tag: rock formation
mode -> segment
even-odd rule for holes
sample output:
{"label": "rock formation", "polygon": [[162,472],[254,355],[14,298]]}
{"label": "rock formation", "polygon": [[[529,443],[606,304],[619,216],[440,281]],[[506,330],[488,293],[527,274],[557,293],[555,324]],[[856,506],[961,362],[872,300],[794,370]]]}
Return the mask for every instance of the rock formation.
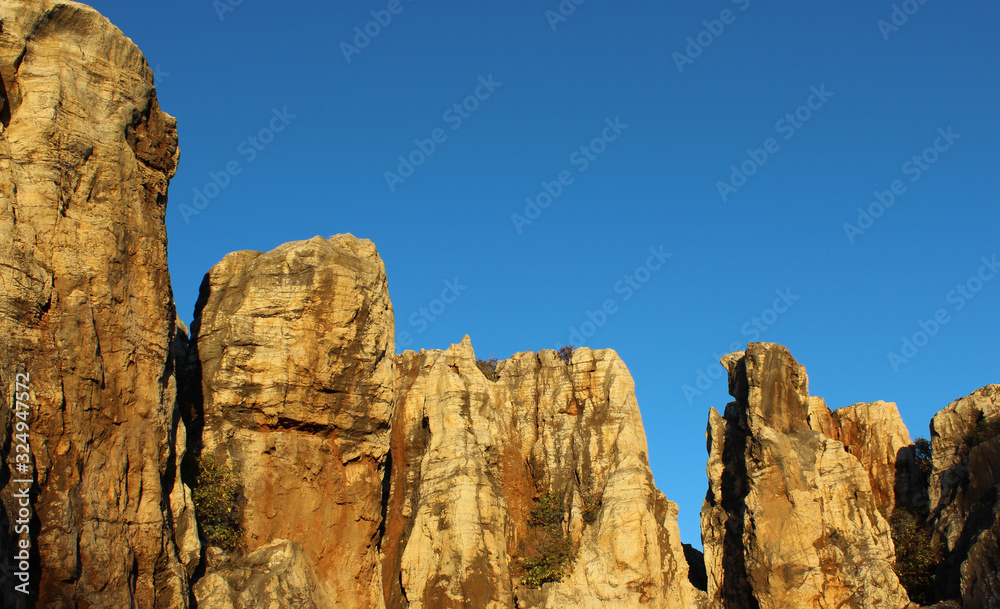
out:
{"label": "rock formation", "polygon": [[861,403],[837,409],[832,414],[834,429],[831,439],[839,440],[849,452],[858,459],[863,469],[868,475],[875,503],[884,517],[890,517],[896,506],[896,497],[907,497],[911,495],[913,460],[910,449],[913,443],[895,404],[880,401],[872,403]]}
{"label": "rock formation", "polygon": [[228,557],[217,548],[210,548],[208,552],[208,573],[195,584],[195,593],[199,606],[208,609],[244,609],[261,608],[276,609],[280,607],[299,609],[323,609],[342,606],[333,603],[326,595],[324,586],[317,577],[313,560],[308,557],[300,544],[286,540],[275,540],[246,555],[234,558]]}
{"label": "rock formation", "polygon": [[[519,353],[499,365],[492,381],[478,368],[469,337],[445,351],[406,352],[398,356],[397,400],[392,440],[392,476],[383,547],[387,607],[391,609],[502,608],[582,608],[695,607],[701,597],[691,584],[676,522],[677,507],[655,488],[648,463],[646,442],[631,378],[622,360],[611,350],[576,349],[567,364],[553,351]],[[556,496],[556,530],[572,545],[575,557],[566,563],[563,581],[543,584],[537,589],[525,585],[525,560],[542,550],[529,522],[537,499]]]}
{"label": "rock formation", "polygon": [[735,400],[728,405],[724,417],[712,409],[708,428],[710,488],[701,514],[710,603],[721,608],[853,607],[902,609],[909,601],[893,570],[894,555],[887,522],[880,512],[878,501],[860,461],[829,435],[835,427],[834,419],[820,399],[809,396],[806,372],[782,346],[755,342],[746,351],[732,354],[722,360],[729,372],[729,388]]}
{"label": "rock formation", "polygon": [[[76,2],[5,0],[0,6],[0,286],[0,401],[8,423],[16,372],[25,368],[31,379],[30,443],[34,467],[32,590],[40,607],[112,607],[175,608],[188,606],[188,577],[174,546],[170,494],[176,489],[173,362],[169,351],[175,319],[168,271],[164,218],[168,180],[173,176],[179,157],[175,120],[159,110],[151,71],[137,47],[97,12]],[[5,529],[12,521],[12,486],[7,469],[10,429],[3,429],[2,523]],[[0,582],[6,603],[18,602],[5,563]],[[14,554],[12,537],[2,538],[4,562]]]}
{"label": "rock formation", "polygon": [[[1000,608],[1000,384],[985,387],[943,409],[932,421],[933,458],[929,478],[893,403],[876,402],[830,411],[822,399],[809,396],[806,372],[782,346],[759,343],[724,358],[734,402],[708,416],[709,490],[701,513],[705,554],[680,544],[676,505],[655,487],[631,375],[614,350],[520,353],[492,367],[476,360],[469,337],[446,350],[394,353],[394,323],[384,266],[372,243],[346,235],[289,243],[267,253],[240,251],[227,256],[205,275],[190,338],[171,301],[164,220],[167,187],[179,159],[175,121],[159,109],[150,69],[134,44],[96,12],[76,2],[5,0],[0,6],[0,560],[0,609],[86,607],[241,609],[695,609],[904,608],[909,601],[893,570],[893,546],[886,517],[900,506],[926,516],[946,555],[938,573],[941,595],[972,609]],[[232,552],[209,546],[204,505],[193,500],[211,485],[187,486],[213,462],[229,468],[237,493],[223,508],[239,515]],[[19,482],[31,478],[31,599],[13,593]],[[30,404],[31,471],[13,472],[15,407],[17,400]],[[17,387],[18,373],[30,375],[30,391]]]}
{"label": "rock formation", "polygon": [[382,510],[382,489],[394,387],[394,324],[383,265],[372,242],[345,235],[286,244],[268,253],[241,251],[229,255],[211,269],[204,281],[192,330],[192,353],[203,398],[203,454],[212,454],[235,471],[242,498],[243,543],[250,552],[279,538],[301,543],[305,558],[315,564],[316,575],[332,602],[341,609],[381,607],[381,588],[378,549]]}
{"label": "rock formation", "polygon": [[990,385],[952,403],[933,417],[931,424],[933,465],[929,486],[931,521],[937,539],[944,544],[948,555],[944,568],[942,593],[945,597],[962,601],[964,609],[989,609],[1000,606],[1000,455],[1000,385]]}

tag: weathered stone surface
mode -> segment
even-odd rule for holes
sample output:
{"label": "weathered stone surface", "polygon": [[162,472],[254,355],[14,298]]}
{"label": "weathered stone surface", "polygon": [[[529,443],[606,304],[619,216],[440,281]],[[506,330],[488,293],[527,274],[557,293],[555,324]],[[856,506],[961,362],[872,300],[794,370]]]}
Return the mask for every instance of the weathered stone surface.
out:
{"label": "weathered stone surface", "polygon": [[[884,517],[889,518],[895,508],[896,496],[904,497],[910,494],[912,461],[911,452],[912,441],[895,403],[879,401],[871,403],[861,403],[837,409],[832,414],[834,426],[832,439],[841,441],[847,450],[858,459],[862,467],[868,474],[875,503]],[[897,458],[904,461],[897,466]]]}
{"label": "weathered stone surface", "polygon": [[888,524],[880,513],[868,476],[858,459],[845,450],[844,445],[820,432],[834,428],[832,417],[818,399],[809,397],[806,371],[782,346],[752,342],[744,353],[734,353],[722,359],[729,371],[730,393],[736,399],[727,406],[724,418],[712,409],[708,427],[710,488],[701,514],[710,603],[719,608],[758,608],[763,609],[824,607],[903,608],[909,602],[892,569],[894,559]]}
{"label": "weathered stone surface", "polygon": [[195,586],[195,595],[199,606],[208,609],[322,609],[341,606],[333,603],[325,594],[324,587],[318,579],[314,565],[299,543],[278,539],[257,549],[248,555],[234,559],[229,559],[216,553],[218,548],[210,548],[209,571]]}
{"label": "weathered stone surface", "polygon": [[346,235],[288,243],[268,253],[243,251],[228,255],[205,276],[193,326],[194,358],[200,367],[204,417],[203,448],[233,468],[244,500],[242,515],[245,544],[250,551],[279,538],[302,544],[330,601],[341,609],[382,606],[378,546],[382,507],[382,485],[394,391],[394,324],[383,265],[372,243]]}
{"label": "weathered stone surface", "polygon": [[[36,483],[35,560],[41,562],[31,586],[38,594],[37,607],[107,607],[174,608],[187,606],[187,576],[176,554],[166,485],[173,477],[173,432],[174,384],[169,348],[174,329],[164,221],[167,185],[179,160],[175,121],[158,108],[151,70],[134,44],[93,9],[74,2],[5,0],[0,5],[0,126],[0,403],[8,410],[16,372],[23,365],[31,376],[33,415],[30,424]],[[4,504],[9,507],[11,487],[2,473]],[[12,556],[9,536],[0,554]],[[13,587],[10,581],[0,581],[5,596]]]}
{"label": "weathered stone surface", "polygon": [[[445,351],[406,352],[398,356],[398,387],[391,453],[392,478],[384,541],[386,604],[390,609],[504,608],[578,608],[695,607],[700,597],[690,583],[676,522],[677,507],[655,489],[648,464],[646,443],[630,374],[613,350],[576,349],[568,366],[552,351],[518,354],[499,364],[497,382],[489,381],[477,367],[469,337]],[[531,590],[521,585],[522,560],[533,539],[528,523],[535,499],[549,492],[559,494],[566,506],[561,527],[575,547],[576,556],[562,581]],[[600,498],[600,508],[584,517],[584,498],[591,493]]]}
{"label": "weathered stone surface", "polygon": [[991,608],[1000,604],[1000,503],[1000,435],[1000,385],[989,385],[952,403],[933,417],[931,424],[933,463],[930,479],[931,522],[937,538],[945,544],[948,554],[944,570],[945,598],[962,599],[964,609]]}

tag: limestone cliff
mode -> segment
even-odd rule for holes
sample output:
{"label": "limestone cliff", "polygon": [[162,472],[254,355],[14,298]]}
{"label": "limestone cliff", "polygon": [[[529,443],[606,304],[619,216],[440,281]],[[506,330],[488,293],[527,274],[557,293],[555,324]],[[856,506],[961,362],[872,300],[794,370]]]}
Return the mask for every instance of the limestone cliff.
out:
{"label": "limestone cliff", "polygon": [[963,601],[964,609],[989,609],[1000,606],[1000,464],[1000,385],[990,385],[954,402],[933,417],[931,424],[933,465],[929,485],[931,520],[937,539],[943,543],[948,554],[941,579],[943,597]]}
{"label": "limestone cliff", "polygon": [[832,414],[834,427],[832,439],[842,442],[846,450],[856,457],[868,476],[876,506],[885,518],[890,518],[896,506],[896,497],[905,498],[907,504],[913,503],[912,494],[914,463],[910,448],[913,442],[895,404],[879,401],[872,403],[861,403],[837,409]]}
{"label": "limestone cliff", "polygon": [[192,357],[203,400],[202,455],[213,455],[235,471],[241,495],[243,544],[250,552],[279,538],[298,542],[330,601],[342,609],[381,607],[381,586],[378,549],[382,507],[382,489],[394,387],[394,324],[383,265],[372,242],[343,235],[286,244],[268,253],[243,251],[230,254],[210,270],[203,283],[192,331]]}
{"label": "limestone cliff", "polygon": [[[175,608],[188,606],[188,577],[174,544],[170,496],[178,484],[173,452],[175,437],[173,361],[169,352],[175,321],[168,270],[164,218],[168,180],[174,175],[179,153],[175,121],[159,109],[151,71],[137,47],[95,10],[75,2],[4,0],[0,5],[0,339],[0,420],[9,423],[16,372],[25,369],[30,376],[30,446],[34,464],[31,587],[39,607],[112,607]],[[7,469],[10,429],[3,429],[0,524],[5,530],[13,521],[12,484]],[[4,530],[0,582],[6,604],[22,603],[8,578],[14,540]]]}
{"label": "limestone cliff", "polygon": [[[135,45],[94,10],[73,2],[4,0],[0,5],[0,557],[0,609],[86,607],[266,609],[736,609],[846,608],[901,609],[909,602],[893,570],[894,552],[886,516],[899,506],[925,514],[946,558],[936,574],[940,595],[974,609],[1000,607],[1000,385],[990,385],[950,404],[933,418],[930,480],[893,403],[873,402],[832,411],[809,392],[805,371],[782,346],[760,343],[724,358],[734,402],[708,415],[709,489],[702,511],[704,562],[690,579],[705,583],[706,593],[690,584],[688,560],[702,562],[698,552],[680,544],[676,506],[655,488],[648,462],[646,437],[628,368],[613,350],[523,352],[493,366],[478,364],[469,337],[445,350],[395,353],[393,314],[384,266],[373,243],[347,235],[288,243],[268,253],[241,251],[227,256],[205,275],[190,338],[174,311],[166,260],[166,190],[179,158],[175,121],[159,109],[151,71]],[[197,522],[191,481],[213,461],[233,471],[239,539],[230,552],[207,546],[204,513]],[[31,600],[13,593],[19,482],[30,477]],[[31,471],[15,472],[12,433],[19,421],[30,423]],[[30,416],[19,420],[12,409],[19,400],[30,405]],[[17,386],[19,372],[30,376],[29,391]]]}
{"label": "limestone cliff", "polygon": [[[553,351],[519,353],[499,364],[493,381],[478,368],[469,337],[445,351],[406,352],[398,357],[397,397],[391,449],[392,475],[383,548],[387,606],[391,609],[502,608],[580,608],[695,607],[701,596],[691,585],[676,523],[677,507],[655,488],[648,462],[645,436],[628,369],[612,350],[577,349],[567,364]],[[525,583],[525,561],[546,549],[530,523],[536,499],[556,497],[555,535],[572,546],[562,580],[534,588]]]}
{"label": "limestone cliff", "polygon": [[832,415],[820,399],[809,396],[806,372],[781,345],[757,343],[748,345],[747,351],[728,355],[723,361],[729,372],[730,394],[736,399],[727,406],[724,417],[712,409],[708,432],[710,455],[708,469],[710,487],[701,515],[710,602],[721,608],[853,607],[902,609],[909,601],[893,570],[894,554],[888,523],[879,511],[879,500],[860,461],[829,435],[835,427]]}

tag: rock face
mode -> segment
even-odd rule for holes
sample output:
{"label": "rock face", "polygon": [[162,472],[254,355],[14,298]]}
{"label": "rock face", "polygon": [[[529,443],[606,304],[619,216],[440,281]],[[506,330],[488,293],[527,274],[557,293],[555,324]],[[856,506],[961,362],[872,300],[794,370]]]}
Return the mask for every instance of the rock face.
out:
{"label": "rock face", "polygon": [[837,409],[832,414],[834,429],[832,439],[841,441],[846,449],[858,459],[863,469],[868,475],[875,503],[884,517],[890,517],[896,506],[896,497],[906,498],[912,495],[914,469],[910,435],[900,415],[896,404],[881,401],[872,403],[861,403]]}
{"label": "rock face", "polygon": [[[695,607],[701,594],[690,585],[676,522],[677,507],[655,489],[648,464],[646,442],[631,378],[621,359],[611,350],[576,349],[568,365],[553,351],[517,354],[499,365],[495,382],[478,369],[469,338],[445,351],[406,352],[398,356],[397,398],[391,448],[392,474],[383,548],[386,607],[392,609],[503,608],[578,608]],[[537,531],[528,525],[536,499],[548,495],[557,498],[556,530],[573,544],[575,559],[565,564],[564,580],[532,589],[524,585],[524,559],[539,552]]]}
{"label": "rock face", "polygon": [[[174,544],[170,496],[176,488],[173,365],[169,349],[174,331],[174,314],[168,270],[164,217],[168,182],[174,173],[179,156],[175,121],[159,109],[150,68],[135,45],[96,11],[75,2],[5,0],[0,6],[0,339],[0,420],[9,423],[16,371],[25,368],[31,379],[30,443],[34,467],[32,587],[37,607],[107,607],[186,608],[189,581]],[[1,482],[4,508],[0,524],[12,525],[12,485],[7,469],[9,428],[4,428]],[[0,585],[9,604],[13,587],[5,563]],[[14,554],[11,536],[2,535],[4,562]]]}
{"label": "rock face", "polygon": [[[149,67],[134,44],[96,12],[76,2],[5,0],[0,6],[0,561],[0,609],[84,607],[187,608],[193,597],[205,609],[770,609],[827,608],[902,609],[909,602],[893,571],[893,548],[885,516],[899,506],[925,513],[948,555],[939,572],[943,595],[970,609],[1000,608],[1000,385],[987,386],[943,409],[932,421],[933,459],[929,489],[922,482],[908,434],[893,403],[857,404],[831,413],[822,399],[809,396],[806,372],[782,346],[760,343],[724,358],[734,399],[722,415],[712,409],[708,429],[710,487],[702,512],[704,556],[680,543],[676,507],[654,485],[631,375],[613,350],[578,349],[564,359],[554,352],[520,353],[490,369],[479,368],[469,338],[445,351],[394,354],[394,324],[384,267],[372,243],[346,235],[286,244],[268,253],[240,251],[225,257],[205,278],[190,339],[174,311],[166,262],[165,195],[179,157],[175,121],[159,109]],[[243,548],[233,555],[201,545],[191,489],[183,483],[191,464],[208,455],[236,472]],[[31,599],[13,594],[19,497],[30,487]],[[17,400],[29,404],[31,471],[12,471]],[[692,578],[708,589],[702,593],[689,582],[688,559],[698,566]],[[19,374],[30,376],[29,391],[18,386]]]}
{"label": "rock face", "polygon": [[887,521],[880,513],[878,498],[860,461],[831,436],[838,425],[821,399],[809,396],[806,370],[780,345],[757,343],[722,360],[729,371],[730,394],[736,399],[727,406],[724,418],[712,409],[708,428],[710,488],[701,514],[710,603],[719,608],[759,608],[763,609],[823,607],[903,608],[909,601],[893,570],[894,554]]}
{"label": "rock face", "polygon": [[933,466],[930,477],[931,522],[937,539],[944,543],[948,556],[944,567],[945,597],[962,600],[964,609],[979,609],[1000,606],[1000,450],[1000,385],[990,385],[952,403],[933,417],[931,424]]}
{"label": "rock face", "polygon": [[228,255],[209,272],[203,284],[192,329],[193,355],[203,397],[203,454],[213,454],[236,472],[242,498],[243,544],[252,551],[279,538],[300,543],[306,560],[313,562],[325,595],[339,608],[382,607],[378,546],[382,509],[382,489],[394,388],[394,324],[383,265],[372,242],[343,235],[286,244],[268,253],[243,251]]}
{"label": "rock face", "polygon": [[215,548],[209,550],[209,571],[195,586],[195,594],[199,606],[208,609],[322,609],[339,606],[332,603],[324,592],[325,588],[317,578],[313,561],[308,557],[300,544],[286,540],[275,540],[242,557],[230,560]]}

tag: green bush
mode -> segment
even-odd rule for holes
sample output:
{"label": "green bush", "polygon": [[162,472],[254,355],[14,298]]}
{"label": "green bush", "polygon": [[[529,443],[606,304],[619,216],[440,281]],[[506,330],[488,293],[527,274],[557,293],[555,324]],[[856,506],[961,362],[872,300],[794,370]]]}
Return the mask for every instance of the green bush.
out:
{"label": "green bush", "polygon": [[537,588],[545,583],[559,581],[568,573],[570,564],[574,556],[572,541],[560,531],[547,537],[542,544],[537,555],[526,559],[524,564],[525,572],[522,584],[530,588]]}
{"label": "green bush", "polygon": [[193,498],[198,522],[204,535],[210,544],[231,552],[241,550],[241,542],[242,532],[239,520],[239,511],[237,503],[238,485],[233,471],[213,455],[202,455],[198,466],[199,470],[193,492]]}
{"label": "green bush", "polygon": [[555,492],[548,492],[536,500],[529,519],[530,530],[528,534],[527,552],[518,563],[524,572],[521,584],[530,588],[537,588],[545,583],[558,581],[568,573],[569,566],[575,556],[572,542],[566,535],[562,527],[566,515],[566,507],[562,494]]}
{"label": "green bush", "polygon": [[596,521],[602,504],[602,498],[601,494],[595,492],[591,492],[584,495],[583,500],[583,520],[587,523],[592,523]]}
{"label": "green bush", "polygon": [[890,519],[891,534],[895,547],[896,560],[894,569],[901,583],[906,590],[911,600],[922,605],[929,605],[935,603],[935,572],[942,559],[940,544],[933,544],[931,533],[918,517],[904,508],[897,508]]}
{"label": "green bush", "polygon": [[498,359],[492,356],[489,360],[479,359],[476,360],[476,365],[488,380],[495,382],[499,379],[499,376],[496,369],[498,364]]}
{"label": "green bush", "polygon": [[561,494],[554,492],[548,492],[537,500],[532,510],[529,522],[531,526],[548,528],[558,526],[562,524],[565,510],[565,505]]}
{"label": "green bush", "polygon": [[572,354],[574,350],[574,345],[568,345],[564,346],[558,350],[558,355],[567,365],[570,364]]}

